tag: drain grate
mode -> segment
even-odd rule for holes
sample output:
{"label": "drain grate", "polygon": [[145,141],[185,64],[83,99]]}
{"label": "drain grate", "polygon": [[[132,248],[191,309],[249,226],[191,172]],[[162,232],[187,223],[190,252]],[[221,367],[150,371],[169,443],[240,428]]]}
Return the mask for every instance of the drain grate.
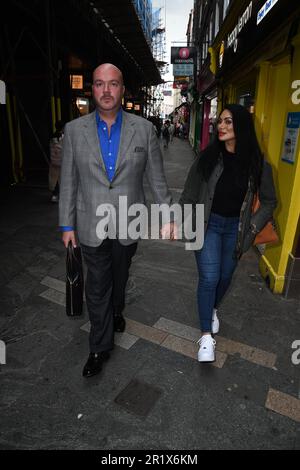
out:
{"label": "drain grate", "polygon": [[126,386],[114,400],[117,404],[121,406],[129,412],[143,417],[147,416],[151,409],[152,409],[162,393],[161,389],[134,379]]}

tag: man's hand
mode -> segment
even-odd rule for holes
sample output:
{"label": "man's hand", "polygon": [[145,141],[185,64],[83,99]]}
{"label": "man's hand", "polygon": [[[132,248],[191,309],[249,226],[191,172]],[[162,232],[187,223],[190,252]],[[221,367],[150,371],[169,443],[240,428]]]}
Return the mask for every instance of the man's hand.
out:
{"label": "man's hand", "polygon": [[163,225],[161,231],[160,230],[162,238],[162,239],[177,240],[178,240],[178,228],[176,223],[175,222],[171,222]]}
{"label": "man's hand", "polygon": [[71,241],[74,248],[77,246],[76,240],[75,233],[74,231],[64,231],[62,235],[62,240],[66,248],[67,248],[70,241]]}

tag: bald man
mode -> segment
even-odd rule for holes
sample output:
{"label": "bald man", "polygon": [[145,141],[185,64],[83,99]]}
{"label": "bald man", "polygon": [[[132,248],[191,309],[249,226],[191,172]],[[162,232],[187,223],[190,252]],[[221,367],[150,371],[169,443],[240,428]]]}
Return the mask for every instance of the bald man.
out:
{"label": "bald man", "polygon": [[[119,213],[119,196],[126,196],[129,205],[146,202],[143,187],[143,178],[146,174],[152,190],[155,203],[171,205],[171,196],[166,183],[160,149],[153,125],[145,119],[123,111],[121,107],[122,98],[125,90],[122,73],[114,64],[102,64],[94,70],[92,89],[96,110],[67,124],[65,130],[61,176],[61,190],[59,204],[59,224],[63,233],[62,238],[66,248],[70,240],[75,247],[79,239],[87,269],[87,274],[85,290],[87,307],[91,326],[89,337],[90,354],[83,370],[83,377],[90,377],[100,372],[103,362],[109,358],[109,353],[114,347],[114,331],[124,332],[126,323],[122,314],[125,304],[125,290],[132,258],[137,250],[137,241],[119,233],[116,226],[116,238],[109,233],[102,237],[97,229],[99,222],[103,221],[103,215],[99,216],[99,205],[110,204],[115,210],[118,221]],[[171,224],[170,229],[172,239],[173,235]]]}

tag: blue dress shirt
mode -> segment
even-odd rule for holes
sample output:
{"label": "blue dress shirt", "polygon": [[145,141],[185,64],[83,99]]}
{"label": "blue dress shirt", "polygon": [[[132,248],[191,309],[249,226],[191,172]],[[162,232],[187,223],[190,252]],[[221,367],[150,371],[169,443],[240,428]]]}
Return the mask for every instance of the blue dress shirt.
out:
{"label": "blue dress shirt", "polygon": [[109,181],[112,181],[115,173],[115,169],[119,148],[121,132],[122,120],[122,110],[120,109],[117,115],[116,121],[111,127],[109,136],[108,131],[108,127],[105,121],[101,119],[98,113],[96,111],[96,118],[97,128],[99,139],[101,151]]}
{"label": "blue dress shirt", "polygon": [[[120,107],[115,123],[111,127],[109,136],[108,131],[108,127],[105,121],[101,119],[97,111],[96,112],[96,119],[97,129],[100,145],[100,147],[107,175],[109,181],[112,181],[115,173],[115,168],[119,149],[121,132],[122,120],[122,110]],[[70,226],[60,226],[61,231],[71,231],[75,229]]]}

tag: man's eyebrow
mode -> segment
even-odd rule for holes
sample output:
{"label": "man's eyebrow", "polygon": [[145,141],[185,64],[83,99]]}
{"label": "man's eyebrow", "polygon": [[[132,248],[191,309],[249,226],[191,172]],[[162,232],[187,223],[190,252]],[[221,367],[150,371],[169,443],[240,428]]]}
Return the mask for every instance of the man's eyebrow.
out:
{"label": "man's eyebrow", "polygon": [[[107,80],[107,82],[116,82],[120,83],[121,81],[118,79],[110,79],[112,80]],[[95,78],[94,83],[101,82],[105,82],[105,80],[101,79],[96,79]]]}

